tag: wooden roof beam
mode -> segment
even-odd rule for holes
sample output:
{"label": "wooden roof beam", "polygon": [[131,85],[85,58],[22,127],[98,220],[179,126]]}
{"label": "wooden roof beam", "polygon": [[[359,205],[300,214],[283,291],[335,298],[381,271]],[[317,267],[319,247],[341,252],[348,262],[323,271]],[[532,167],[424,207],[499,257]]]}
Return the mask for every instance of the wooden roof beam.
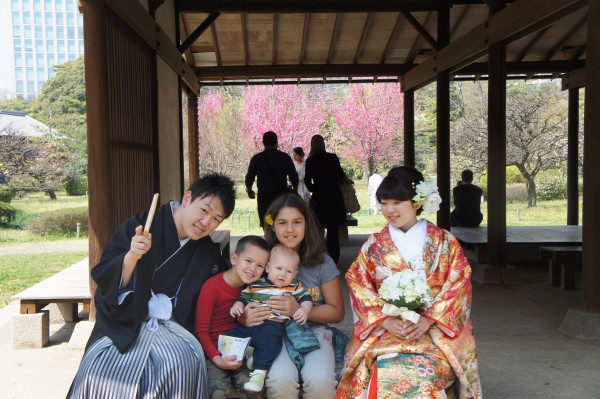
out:
{"label": "wooden roof beam", "polygon": [[[417,35],[413,43],[405,60],[406,64],[413,64],[424,40],[423,36]],[[424,21],[424,26],[428,26],[432,20],[433,12],[429,12],[426,17]]]}
{"label": "wooden roof beam", "polygon": [[361,53],[364,47],[364,43],[366,39],[367,34],[371,24],[373,16],[372,13],[368,13],[367,17],[365,21],[361,35],[353,61],[354,64],[357,64]]}
{"label": "wooden roof beam", "polygon": [[310,26],[310,14],[306,13],[305,15],[303,27],[302,40],[301,44],[300,55],[299,64],[303,64],[305,59],[306,48],[306,44],[308,39],[308,35]]}
{"label": "wooden roof beam", "polygon": [[[194,59],[192,54],[191,47],[187,48],[184,53],[186,61],[190,67],[194,67],[195,65]],[[182,16],[180,14],[179,23],[179,27],[180,37],[188,37],[188,33],[184,24]]]}
{"label": "wooden roof beam", "polygon": [[213,40],[213,44],[215,51],[215,56],[217,65],[220,66],[221,64],[220,52],[219,43],[216,32],[216,30],[213,23],[213,25],[211,25],[211,35]]}
{"label": "wooden roof beam", "polygon": [[471,63],[486,53],[490,45],[506,40],[510,42],[534,29],[537,30],[549,25],[558,19],[586,5],[588,1],[582,0],[519,0],[501,11],[439,51],[439,52],[414,68],[403,76],[402,83],[403,90],[408,90],[420,87],[434,80],[437,73],[447,70],[453,71]]}
{"label": "wooden roof beam", "polygon": [[[355,0],[351,1],[331,0],[310,1],[302,0],[271,1],[257,0],[175,0],[175,7],[179,12],[236,13],[258,13],[262,14],[285,13],[341,13],[350,12],[354,13],[363,12],[396,12],[401,10],[412,11],[431,11],[440,9],[440,0],[380,0],[376,1],[368,0]],[[452,1],[452,4],[473,3],[473,1],[465,0]]]}
{"label": "wooden roof beam", "polygon": [[326,64],[330,65],[332,59],[335,47],[335,43],[337,39],[340,23],[340,14],[336,14],[334,26],[331,37],[329,49]]}
{"label": "wooden roof beam", "polygon": [[403,17],[401,13],[399,13],[392,31],[389,37],[384,50],[380,59],[380,64],[384,64],[386,61],[392,48],[392,44],[396,39],[402,27],[402,23]]}
{"label": "wooden roof beam", "polygon": [[315,77],[338,77],[351,76],[355,77],[366,76],[398,76],[410,69],[412,65],[396,64],[330,64],[326,65],[316,64],[305,64],[303,65],[263,65],[215,67],[195,67],[194,71],[199,79],[217,79],[221,78],[234,79],[243,79],[250,78],[255,79],[265,78],[263,79],[280,78]]}
{"label": "wooden roof beam", "polygon": [[527,44],[521,51],[518,55],[515,61],[519,62],[523,60],[527,55],[529,51],[545,34],[550,28],[550,26],[547,27],[542,29],[536,33],[536,34]]}
{"label": "wooden roof beam", "polygon": [[248,39],[246,21],[246,15],[247,14],[243,13],[240,16],[241,21],[242,43],[243,47],[244,65],[249,65],[248,61],[249,57],[248,52]]}
{"label": "wooden roof beam", "polygon": [[564,75],[562,79],[562,90],[574,89],[579,88],[585,87],[585,68],[580,68],[582,69],[575,70]]}
{"label": "wooden roof beam", "polygon": [[437,49],[438,45],[436,41],[427,30],[424,26],[420,24],[418,20],[412,16],[409,12],[402,10],[401,12],[406,20],[408,21],[424,40],[428,42],[433,49]]}
{"label": "wooden roof beam", "polygon": [[206,31],[219,16],[219,13],[211,13],[184,41],[184,42],[177,46],[181,54],[183,53]]}
{"label": "wooden roof beam", "polygon": [[450,37],[452,38],[461,25],[469,11],[471,7],[470,3],[467,6],[466,4],[453,27],[451,29],[450,33]]}
{"label": "wooden roof beam", "polygon": [[273,22],[272,26],[273,31],[272,50],[272,65],[276,65],[278,56],[277,54],[278,44],[278,16],[277,14],[273,14]]}
{"label": "wooden roof beam", "polygon": [[547,61],[551,60],[556,54],[572,36],[576,34],[585,24],[587,20],[587,14],[577,22],[577,24],[572,27],[553,47],[546,55],[544,58]]}

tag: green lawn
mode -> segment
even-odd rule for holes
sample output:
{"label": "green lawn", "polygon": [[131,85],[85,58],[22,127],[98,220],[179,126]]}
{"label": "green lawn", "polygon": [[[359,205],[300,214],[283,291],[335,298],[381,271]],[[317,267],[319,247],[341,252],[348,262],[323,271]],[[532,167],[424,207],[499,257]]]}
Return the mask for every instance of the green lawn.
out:
{"label": "green lawn", "polygon": [[0,256],[0,309],[11,301],[11,297],[21,291],[81,260],[88,256],[88,252],[66,252],[64,253],[58,253],[18,255],[6,255]]}
{"label": "green lawn", "polygon": [[9,226],[0,225],[0,249],[3,244],[29,242],[68,238],[63,235],[44,235],[36,234],[26,230],[25,227],[28,220],[36,218],[43,213],[55,211],[60,209],[85,207],[88,203],[88,196],[69,196],[59,192],[57,200],[52,200],[47,196],[42,193],[33,193],[27,194],[22,198],[14,198],[10,204],[17,209],[15,221]]}
{"label": "green lawn", "polygon": [[[9,302],[11,296],[28,287],[75,263],[87,256],[87,252],[70,252],[35,255],[8,255],[0,256],[0,308]],[[12,226],[0,226],[0,253],[3,246],[26,242],[37,242],[45,240],[63,239],[68,238],[63,236],[44,236],[23,230],[27,220],[36,217],[43,212],[48,212],[63,208],[87,206],[87,197],[71,197],[60,194],[58,200],[53,201],[42,194],[30,194],[22,198],[14,199],[11,204],[17,209],[17,217]],[[506,212],[508,225],[566,225],[566,200],[539,202],[536,208],[527,208],[526,203],[508,203]],[[237,183],[238,197],[235,210],[230,218],[223,222],[220,229],[229,229],[233,235],[262,234],[258,221],[256,210],[256,201],[248,198],[242,183]],[[355,186],[362,209],[353,215],[358,219],[358,226],[349,228],[349,233],[370,233],[381,230],[386,224],[383,216],[369,214],[367,183],[356,181]],[[482,207],[485,226],[487,219],[487,203],[483,202]],[[435,215],[425,214],[431,221],[435,222]]]}
{"label": "green lawn", "polygon": [[[526,203],[508,203],[506,211],[508,225],[561,225],[566,224],[567,210],[566,200],[555,200],[553,201],[538,201],[538,206],[534,208],[528,208]],[[237,187],[238,197],[236,201],[236,207],[231,217],[224,222],[220,228],[231,230],[231,235],[261,234],[256,209],[256,201],[248,199],[243,184],[239,183]],[[352,215],[358,219],[358,226],[349,228],[349,233],[371,233],[379,230],[386,225],[385,219],[380,215],[374,215],[369,212],[367,182],[356,182],[355,187],[359,201],[361,205],[361,211]],[[482,207],[482,213],[484,214],[483,225],[487,225],[487,202],[483,202]],[[437,217],[431,214],[422,214],[434,223]]]}

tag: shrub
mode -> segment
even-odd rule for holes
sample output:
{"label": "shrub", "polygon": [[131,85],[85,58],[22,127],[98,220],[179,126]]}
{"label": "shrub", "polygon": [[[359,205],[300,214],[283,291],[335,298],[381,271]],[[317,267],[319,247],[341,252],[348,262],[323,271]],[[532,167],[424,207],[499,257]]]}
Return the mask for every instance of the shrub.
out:
{"label": "shrub", "polygon": [[77,176],[68,181],[65,188],[68,195],[77,196],[86,195],[88,190],[88,181],[87,176]]}
{"label": "shrub", "polygon": [[0,202],[3,202],[9,204],[14,196],[14,195],[11,191],[7,190],[4,190],[0,189]]}
{"label": "shrub", "polygon": [[537,198],[540,200],[551,200],[566,199],[567,197],[566,180],[556,174],[540,174],[536,180]]}
{"label": "shrub", "polygon": [[76,227],[77,223],[80,223],[80,233],[87,233],[89,229],[88,222],[88,209],[85,207],[78,208],[62,209],[47,213],[38,218],[30,219],[27,223],[27,229],[39,233],[44,234],[53,233],[73,235],[76,233]]}
{"label": "shrub", "polygon": [[359,162],[353,161],[349,161],[341,160],[341,165],[344,171],[349,178],[355,181],[360,180],[363,178],[363,171],[361,166]]}
{"label": "shrub", "polygon": [[506,189],[506,202],[526,202],[528,198],[527,189],[526,185],[522,183],[515,183],[511,184],[507,184]]}
{"label": "shrub", "polygon": [[16,209],[12,206],[5,202],[0,201],[0,223],[4,224],[8,224],[12,222],[15,218],[16,213]]}

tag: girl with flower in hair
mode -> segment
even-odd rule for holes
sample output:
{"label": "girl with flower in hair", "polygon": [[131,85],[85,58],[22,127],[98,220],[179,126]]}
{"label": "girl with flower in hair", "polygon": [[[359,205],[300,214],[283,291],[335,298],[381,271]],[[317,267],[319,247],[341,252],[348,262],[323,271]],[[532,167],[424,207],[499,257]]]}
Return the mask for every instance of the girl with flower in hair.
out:
{"label": "girl with flower in hair", "polygon": [[[272,365],[265,382],[268,399],[285,399],[302,397],[306,399],[331,399],[335,395],[337,380],[335,373],[336,353],[343,354],[344,348],[336,352],[334,345],[344,345],[347,338],[340,336],[338,331],[328,326],[327,323],[339,323],[344,317],[344,305],[337,266],[326,252],[322,236],[315,217],[307,203],[298,194],[287,194],[279,197],[272,202],[267,211],[264,223],[265,238],[270,245],[280,244],[297,252],[300,258],[297,278],[311,295],[314,305],[308,315],[309,327],[318,341],[319,347],[303,355],[293,352],[292,348],[286,343]],[[272,311],[290,317],[299,309],[300,305],[293,296],[287,294],[280,296],[272,297],[267,301],[268,309],[255,303],[249,303],[244,309],[244,314],[238,318],[239,322],[248,327],[259,325],[267,319]]]}
{"label": "girl with flower in hair", "polygon": [[[476,349],[470,317],[471,297],[471,269],[456,238],[447,231],[422,218],[416,218],[423,212],[437,212],[441,199],[434,183],[426,181],[416,168],[404,166],[392,168],[377,190],[377,199],[381,205],[381,210],[388,224],[383,230],[370,236],[346,275],[355,316],[354,330],[346,355],[344,371],[336,394],[336,398],[481,398],[481,389],[478,371]],[[413,317],[399,316],[389,310],[388,299],[394,296],[387,283],[395,279],[392,291],[400,285],[409,285],[410,281],[403,282],[399,275],[412,276],[420,282],[413,285],[412,298],[424,297]]]}

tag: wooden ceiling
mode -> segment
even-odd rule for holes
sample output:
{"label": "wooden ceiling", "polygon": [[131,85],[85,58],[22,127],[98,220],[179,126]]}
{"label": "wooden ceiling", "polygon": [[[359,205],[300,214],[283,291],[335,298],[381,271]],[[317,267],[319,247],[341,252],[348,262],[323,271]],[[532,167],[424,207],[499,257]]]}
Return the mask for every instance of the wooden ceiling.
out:
{"label": "wooden ceiling", "polygon": [[[451,44],[489,19],[489,8],[485,1],[461,0],[450,2],[439,0],[319,0],[245,0],[175,0],[179,21],[179,49],[198,77],[201,85],[285,83],[311,83],[361,81],[395,81],[415,66],[433,58],[443,47],[438,43],[447,41]],[[533,25],[507,40],[507,69],[509,76],[530,78],[553,77],[584,67],[587,24],[587,2],[581,1],[571,4],[552,17],[552,21]],[[485,79],[487,72],[487,55],[483,54],[452,73],[454,79]],[[449,9],[449,38],[438,37],[438,15],[445,15]],[[516,0],[510,7],[522,0]]]}

